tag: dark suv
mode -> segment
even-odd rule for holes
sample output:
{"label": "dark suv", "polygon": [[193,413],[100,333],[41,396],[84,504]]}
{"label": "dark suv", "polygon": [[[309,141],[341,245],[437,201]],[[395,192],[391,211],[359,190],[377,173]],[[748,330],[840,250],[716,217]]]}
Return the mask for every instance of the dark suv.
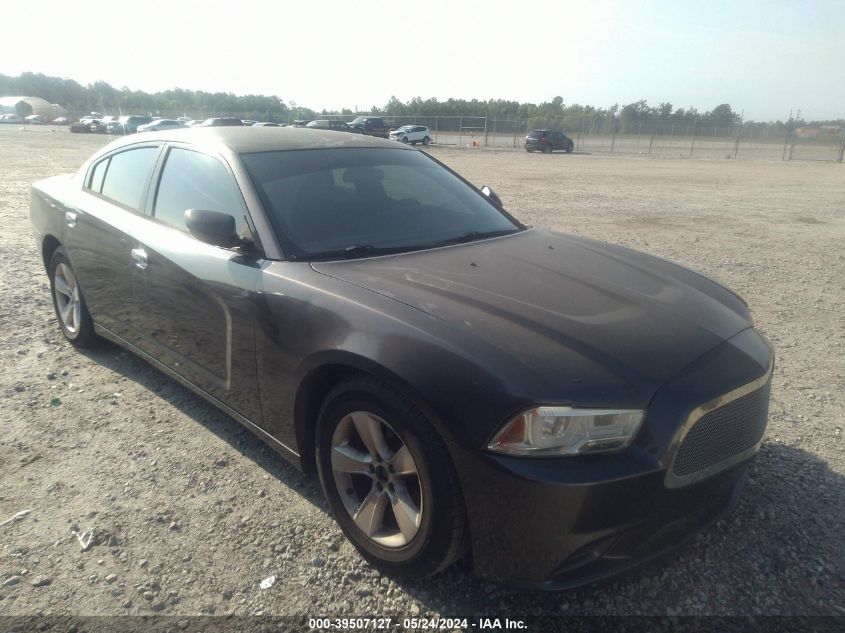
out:
{"label": "dark suv", "polygon": [[365,135],[373,136],[383,138],[388,138],[390,129],[384,122],[381,117],[373,117],[359,116],[349,123],[352,132],[359,132]]}
{"label": "dark suv", "polygon": [[532,130],[525,138],[524,145],[527,152],[540,151],[546,153],[550,153],[556,150],[562,150],[570,154],[574,149],[574,141],[561,132],[549,130]]}

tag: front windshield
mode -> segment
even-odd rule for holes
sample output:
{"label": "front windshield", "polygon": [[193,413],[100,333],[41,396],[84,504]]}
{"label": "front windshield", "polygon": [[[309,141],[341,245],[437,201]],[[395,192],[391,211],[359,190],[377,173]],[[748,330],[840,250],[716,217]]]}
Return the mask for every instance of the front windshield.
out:
{"label": "front windshield", "polygon": [[398,149],[364,148],[338,148],[330,149],[282,151],[246,154],[242,157],[285,250],[297,259],[334,258],[407,251],[519,231],[522,227],[454,175],[421,152]]}

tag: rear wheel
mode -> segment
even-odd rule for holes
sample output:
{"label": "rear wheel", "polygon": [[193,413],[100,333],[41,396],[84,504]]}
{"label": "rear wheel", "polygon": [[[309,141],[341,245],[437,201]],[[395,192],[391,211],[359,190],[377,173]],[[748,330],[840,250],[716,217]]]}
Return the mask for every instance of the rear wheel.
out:
{"label": "rear wheel", "polygon": [[423,577],[437,573],[452,564],[464,552],[466,539],[465,512],[455,470],[443,441],[418,409],[390,387],[373,378],[362,377],[345,380],[329,393],[320,414],[317,431],[317,462],[321,483],[328,502],[341,529],[365,559],[384,572],[411,577]]}
{"label": "rear wheel", "polygon": [[74,271],[63,248],[59,247],[53,252],[48,268],[53,303],[61,330],[66,339],[76,347],[83,348],[94,346],[101,340],[94,331],[94,326],[83,297]]}
{"label": "rear wheel", "polygon": [[426,136],[425,138],[424,136],[423,142],[422,140],[424,146],[425,146],[429,145],[431,141],[430,137]]}

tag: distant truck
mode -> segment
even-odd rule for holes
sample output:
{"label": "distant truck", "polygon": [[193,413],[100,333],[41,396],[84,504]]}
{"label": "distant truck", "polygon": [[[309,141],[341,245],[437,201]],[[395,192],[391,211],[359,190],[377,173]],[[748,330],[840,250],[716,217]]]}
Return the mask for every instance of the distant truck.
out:
{"label": "distant truck", "polygon": [[388,138],[391,128],[385,124],[381,117],[359,116],[348,124],[352,131],[376,137],[384,138]]}

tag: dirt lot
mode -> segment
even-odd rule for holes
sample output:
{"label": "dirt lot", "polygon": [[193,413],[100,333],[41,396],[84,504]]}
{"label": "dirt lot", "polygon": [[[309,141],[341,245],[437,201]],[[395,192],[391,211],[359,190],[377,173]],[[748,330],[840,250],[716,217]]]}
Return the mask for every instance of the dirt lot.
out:
{"label": "dirt lot", "polygon": [[[62,340],[50,302],[47,280],[30,234],[27,185],[40,178],[74,169],[107,138],[0,125],[0,387],[3,431],[0,437],[0,523],[27,509],[30,513],[0,526],[0,614],[305,614],[309,615],[440,614],[845,614],[845,456],[842,433],[845,398],[845,166],[836,164],[699,160],[431,148],[433,154],[478,184],[491,184],[514,214],[527,222],[615,242],[683,262],[730,285],[749,301],[757,324],[776,347],[778,355],[768,433],[739,507],[665,563],[600,588],[560,594],[527,594],[484,583],[459,566],[433,582],[399,584],[374,572],[362,561],[327,514],[317,482],[297,472],[230,419],[134,357],[112,346],[80,354]],[[84,552],[75,533],[94,530],[92,545]],[[273,573],[279,580],[264,591],[257,584]]]}

